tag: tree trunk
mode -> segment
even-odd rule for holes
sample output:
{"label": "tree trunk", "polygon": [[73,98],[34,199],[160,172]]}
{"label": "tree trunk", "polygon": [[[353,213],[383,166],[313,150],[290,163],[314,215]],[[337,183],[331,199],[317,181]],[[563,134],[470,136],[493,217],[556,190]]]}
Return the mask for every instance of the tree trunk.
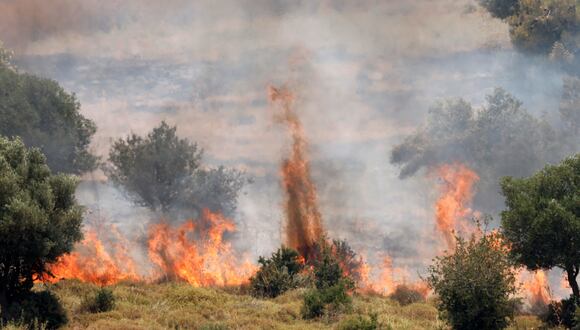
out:
{"label": "tree trunk", "polygon": [[573,294],[575,297],[580,298],[580,291],[578,283],[576,279],[580,269],[580,267],[576,266],[572,266],[566,268],[567,274],[568,282],[571,288],[572,288]]}

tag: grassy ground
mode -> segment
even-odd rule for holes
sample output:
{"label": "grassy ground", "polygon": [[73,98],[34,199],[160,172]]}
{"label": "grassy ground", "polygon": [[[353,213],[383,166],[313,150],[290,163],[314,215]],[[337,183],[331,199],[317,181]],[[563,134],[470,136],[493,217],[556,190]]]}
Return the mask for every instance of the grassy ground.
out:
{"label": "grassy ground", "polygon": [[[265,300],[257,299],[243,293],[238,289],[195,288],[183,283],[143,284],[124,283],[110,287],[116,298],[116,307],[108,312],[94,314],[81,311],[80,305],[83,297],[93,294],[98,290],[97,286],[76,281],[62,281],[49,287],[61,300],[69,316],[68,329],[205,329],[209,330],[228,329],[339,329],[348,319],[356,316],[377,313],[383,329],[447,329],[444,323],[437,319],[437,311],[430,302],[401,306],[396,302],[384,297],[369,295],[358,295],[353,298],[353,311],[336,317],[310,321],[301,320],[300,313],[303,290],[294,290],[274,299]],[[533,317],[519,317],[511,329],[538,329],[540,323]]]}

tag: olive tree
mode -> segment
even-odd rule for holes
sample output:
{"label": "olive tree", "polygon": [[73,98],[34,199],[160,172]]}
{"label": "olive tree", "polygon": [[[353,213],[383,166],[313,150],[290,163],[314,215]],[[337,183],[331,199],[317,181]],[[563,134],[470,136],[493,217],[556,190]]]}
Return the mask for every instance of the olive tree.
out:
{"label": "olive tree", "polygon": [[58,257],[71,251],[75,242],[81,239],[82,208],[77,204],[74,193],[78,182],[74,177],[62,174],[52,175],[43,154],[36,148],[27,149],[20,139],[10,140],[0,137],[0,309],[27,295],[35,280],[49,276],[47,266],[56,261]]}
{"label": "olive tree", "polygon": [[91,139],[97,130],[94,122],[84,117],[80,112],[80,104],[74,95],[67,92],[55,81],[20,72],[10,65],[10,53],[2,49],[0,45],[0,134],[9,137],[19,136],[26,145],[40,148],[47,158],[47,163],[52,171],[67,173],[78,174],[96,169],[98,159],[89,150]]}
{"label": "olive tree", "polygon": [[176,127],[172,127],[163,121],[159,126],[153,129],[145,138],[134,134],[124,139],[117,140],[113,145],[109,155],[110,166],[104,168],[111,180],[126,189],[138,204],[145,206],[155,211],[166,213],[177,210],[190,209],[200,211],[204,208],[229,214],[233,212],[236,206],[237,196],[244,183],[243,176],[241,172],[223,167],[213,168],[204,168],[201,163],[203,151],[198,145],[178,136]]}
{"label": "olive tree", "polygon": [[575,297],[580,297],[580,292],[577,279],[580,269],[580,153],[563,160],[559,165],[549,165],[532,176],[524,178],[517,178],[507,177],[502,180],[501,185],[502,192],[505,197],[506,209],[501,213],[503,234],[511,246],[511,256],[517,262],[531,270],[543,269],[560,268],[566,272],[568,282]]}

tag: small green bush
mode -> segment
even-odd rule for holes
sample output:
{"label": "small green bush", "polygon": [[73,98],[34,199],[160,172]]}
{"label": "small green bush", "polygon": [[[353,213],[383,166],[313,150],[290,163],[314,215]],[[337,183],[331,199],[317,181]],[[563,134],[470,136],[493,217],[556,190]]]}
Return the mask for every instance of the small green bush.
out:
{"label": "small green bush", "polygon": [[111,290],[104,288],[100,288],[94,295],[85,297],[81,303],[80,310],[85,312],[94,313],[98,313],[105,312],[109,311],[113,309],[115,305],[115,298]]}
{"label": "small green bush", "polygon": [[380,326],[378,320],[378,316],[375,312],[367,318],[360,315],[346,319],[346,320],[342,321],[338,327],[339,330],[374,330],[379,329]]}
{"label": "small green bush", "polygon": [[261,266],[257,273],[250,279],[251,292],[253,296],[260,297],[266,297],[273,298],[289,290],[297,287],[300,283],[299,273],[303,268],[303,264],[299,262],[299,256],[298,252],[290,248],[282,247],[272,254],[271,258],[267,259],[260,257],[258,262]]}
{"label": "small green bush", "polygon": [[513,266],[507,256],[506,249],[501,247],[501,242],[494,234],[486,234],[479,238],[473,236],[468,241],[457,236],[454,252],[435,258],[434,263],[429,269],[428,284],[439,297],[437,305],[440,315],[444,319],[456,330],[486,329],[493,330],[505,329],[514,315],[516,303],[513,297],[517,291],[515,284],[515,274]]}
{"label": "small green bush", "polygon": [[65,312],[58,298],[51,291],[43,291],[39,292],[30,292],[17,301],[12,303],[5,312],[1,312],[3,321],[11,321],[21,325],[25,325],[32,329],[42,328],[47,329],[56,329],[66,324],[68,320]]}
{"label": "small green bush", "polygon": [[580,330],[580,307],[579,305],[576,309],[575,314],[575,327],[572,329],[576,330]]}
{"label": "small green bush", "polygon": [[419,291],[407,285],[401,284],[396,287],[394,292],[390,296],[390,298],[396,301],[403,306],[408,305],[414,303],[425,301],[423,294]]}
{"label": "small green bush", "polygon": [[310,319],[319,317],[325,314],[330,315],[334,315],[351,308],[352,304],[352,299],[348,293],[349,288],[353,288],[350,281],[343,279],[333,286],[320,289],[313,289],[307,292],[304,296],[304,301],[301,312],[304,319]]}

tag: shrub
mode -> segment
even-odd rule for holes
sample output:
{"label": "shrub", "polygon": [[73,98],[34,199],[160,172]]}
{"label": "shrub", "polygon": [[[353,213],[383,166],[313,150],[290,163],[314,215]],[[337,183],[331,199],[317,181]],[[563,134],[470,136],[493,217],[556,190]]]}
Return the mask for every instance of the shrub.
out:
{"label": "shrub", "polygon": [[405,306],[413,303],[425,301],[423,294],[419,291],[407,285],[402,284],[397,286],[394,291],[390,296],[390,298],[396,301],[401,305]]}
{"label": "shrub", "polygon": [[58,298],[51,291],[43,291],[39,292],[30,292],[17,301],[10,304],[5,313],[2,313],[2,319],[16,322],[20,324],[26,325],[30,328],[39,328],[43,327],[47,329],[55,329],[64,325],[68,320],[65,312]]}
{"label": "shrub", "polygon": [[379,329],[378,314],[374,313],[367,318],[360,315],[344,320],[338,327],[339,330],[374,330]]}
{"label": "shrub", "polygon": [[272,254],[271,258],[267,259],[260,257],[258,262],[261,266],[257,273],[250,279],[251,291],[253,296],[273,298],[289,290],[297,287],[300,282],[298,275],[303,268],[303,264],[299,260],[299,256],[298,252],[290,248],[282,247]]}
{"label": "shrub", "polygon": [[[343,278],[352,282],[352,280],[345,277],[344,272],[340,265],[340,263],[333,250],[333,247],[328,244],[323,238],[318,245],[320,250],[319,255],[316,259],[312,261],[313,268],[313,272],[315,279],[315,284],[317,289],[325,289],[337,285]],[[352,287],[353,283],[350,284]]]}
{"label": "shrub", "polygon": [[[580,299],[570,296],[569,298],[558,301],[552,301],[548,306],[548,311],[542,318],[544,322],[551,326],[557,327],[558,326],[563,326],[567,328],[573,328],[576,324],[576,326],[580,325],[575,319],[575,313],[578,307],[580,307]],[[578,317],[576,314],[576,318]]]}
{"label": "shrub", "polygon": [[514,270],[507,256],[506,249],[501,247],[501,242],[493,235],[488,234],[479,239],[473,237],[467,241],[458,237],[455,247],[455,252],[435,259],[434,264],[429,267],[428,283],[439,297],[437,307],[443,319],[447,320],[454,329],[502,329],[508,327],[509,319],[513,318],[515,307],[513,296],[516,292]]}
{"label": "shrub", "polygon": [[303,318],[308,319],[319,317],[325,314],[330,315],[338,314],[339,313],[350,308],[352,304],[352,300],[348,292],[349,288],[351,288],[351,282],[344,280],[340,280],[338,283],[332,286],[321,289],[313,289],[305,293],[304,298],[304,303],[302,309],[302,314]]}
{"label": "shrub", "polygon": [[100,288],[94,295],[85,297],[81,303],[80,310],[91,313],[98,313],[105,312],[109,311],[113,309],[115,305],[115,298],[111,290],[104,288]]}

